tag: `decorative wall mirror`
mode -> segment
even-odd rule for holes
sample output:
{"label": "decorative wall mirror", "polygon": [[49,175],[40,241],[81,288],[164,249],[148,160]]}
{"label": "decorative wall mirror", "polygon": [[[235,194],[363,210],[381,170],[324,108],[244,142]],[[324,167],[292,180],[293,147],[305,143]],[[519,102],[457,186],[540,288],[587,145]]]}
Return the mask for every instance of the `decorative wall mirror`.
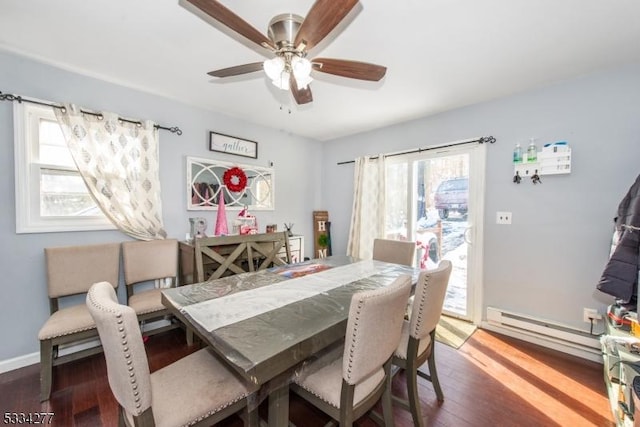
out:
{"label": "decorative wall mirror", "polygon": [[250,165],[246,165],[207,159],[191,157],[187,157],[187,210],[216,210],[220,201],[221,193],[226,208],[240,210],[246,206],[250,210],[275,210],[274,185],[275,181],[274,169]]}

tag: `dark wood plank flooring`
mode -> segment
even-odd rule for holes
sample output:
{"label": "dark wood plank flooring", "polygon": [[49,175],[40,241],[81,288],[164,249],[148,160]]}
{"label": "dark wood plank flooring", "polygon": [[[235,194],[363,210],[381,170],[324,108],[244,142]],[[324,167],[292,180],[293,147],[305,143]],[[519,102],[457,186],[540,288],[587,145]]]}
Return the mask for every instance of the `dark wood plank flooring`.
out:
{"label": "dark wood plank flooring", "polygon": [[[436,344],[438,370],[446,401],[439,407],[430,384],[420,378],[420,392],[423,414],[429,426],[439,427],[528,426],[614,426],[603,380],[602,365],[580,359],[487,331],[478,330],[458,351],[441,343]],[[52,425],[61,426],[117,426],[117,405],[108,385],[103,354],[91,357],[54,368],[54,385],[51,399],[43,404],[39,403],[39,366],[34,365],[0,375],[0,407],[3,412],[55,412]],[[195,349],[187,347],[182,330],[173,330],[150,338],[146,345],[151,369],[154,371],[190,353]],[[293,422],[300,427],[322,427],[328,418],[297,398],[292,397],[290,415]],[[394,407],[395,426],[401,427],[412,426],[410,414],[399,407]],[[405,376],[401,373],[394,378],[394,394],[405,395]],[[239,419],[231,418],[223,423],[223,427],[238,427],[242,425]],[[357,422],[358,427],[372,427],[376,424],[369,419],[362,419]]]}

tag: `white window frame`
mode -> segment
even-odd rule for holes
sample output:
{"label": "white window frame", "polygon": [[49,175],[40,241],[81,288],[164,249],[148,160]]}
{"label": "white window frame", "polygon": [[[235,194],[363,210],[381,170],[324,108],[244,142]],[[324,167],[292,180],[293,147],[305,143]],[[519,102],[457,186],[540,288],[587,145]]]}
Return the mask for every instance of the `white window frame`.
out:
{"label": "white window frame", "polygon": [[58,217],[44,217],[40,215],[40,175],[42,170],[77,171],[77,169],[63,166],[41,163],[38,158],[39,144],[39,120],[44,119],[57,121],[52,107],[32,103],[16,102],[14,106],[15,197],[16,211],[16,233],[33,233],[98,230],[111,230],[117,228],[103,215],[98,216]]}

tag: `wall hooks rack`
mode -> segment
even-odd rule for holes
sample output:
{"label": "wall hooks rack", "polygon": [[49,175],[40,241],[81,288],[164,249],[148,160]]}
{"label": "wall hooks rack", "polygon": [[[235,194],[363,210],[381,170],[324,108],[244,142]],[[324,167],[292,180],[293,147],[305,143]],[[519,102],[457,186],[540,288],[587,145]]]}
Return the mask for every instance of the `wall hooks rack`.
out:
{"label": "wall hooks rack", "polygon": [[519,161],[514,163],[514,173],[513,182],[519,185],[524,177],[530,177],[533,184],[542,184],[541,176],[546,175],[550,175],[567,174],[571,173],[571,149],[564,140],[559,142],[545,144],[542,150],[537,152],[536,161],[528,161],[526,156],[519,157]]}

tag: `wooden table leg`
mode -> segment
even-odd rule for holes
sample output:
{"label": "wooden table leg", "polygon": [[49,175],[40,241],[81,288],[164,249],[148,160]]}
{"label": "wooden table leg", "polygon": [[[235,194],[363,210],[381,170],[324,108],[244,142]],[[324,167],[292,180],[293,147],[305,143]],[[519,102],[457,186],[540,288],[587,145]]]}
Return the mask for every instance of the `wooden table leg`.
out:
{"label": "wooden table leg", "polygon": [[269,393],[268,414],[268,423],[269,427],[288,427],[289,423],[289,389],[288,384],[284,384]]}

